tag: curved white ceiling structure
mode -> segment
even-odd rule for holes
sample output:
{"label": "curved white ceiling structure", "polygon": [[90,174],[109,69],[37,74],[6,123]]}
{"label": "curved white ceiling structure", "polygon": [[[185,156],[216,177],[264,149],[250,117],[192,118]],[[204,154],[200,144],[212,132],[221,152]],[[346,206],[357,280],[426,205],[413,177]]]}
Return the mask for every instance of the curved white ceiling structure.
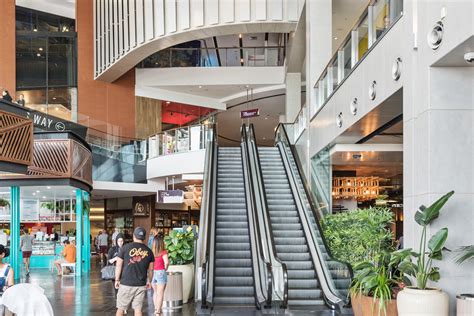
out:
{"label": "curved white ceiling structure", "polygon": [[304,4],[304,0],[240,0],[236,1],[220,0],[156,0],[120,1],[94,0],[95,70],[96,79],[111,82],[117,79],[145,58],[157,51],[182,43],[193,40],[216,36],[244,33],[287,33],[295,30],[299,18]]}

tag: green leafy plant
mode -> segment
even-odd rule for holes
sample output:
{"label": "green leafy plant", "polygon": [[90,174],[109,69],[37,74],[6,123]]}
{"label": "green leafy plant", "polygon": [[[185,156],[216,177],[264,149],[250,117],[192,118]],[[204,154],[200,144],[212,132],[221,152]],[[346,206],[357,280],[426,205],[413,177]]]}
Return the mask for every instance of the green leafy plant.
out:
{"label": "green leafy plant", "polygon": [[9,207],[10,205],[9,201],[5,199],[1,198],[0,199],[0,207]]}
{"label": "green leafy plant", "polygon": [[372,208],[368,209],[358,209],[346,212],[328,215],[323,218],[322,225],[323,230],[329,248],[336,259],[350,263],[353,266],[361,262],[374,262],[377,255],[384,251],[389,251],[393,250],[392,241],[393,234],[390,229],[391,224],[394,216],[390,209],[386,208]]}
{"label": "green leafy plant", "polygon": [[457,252],[459,253],[457,257],[456,262],[458,264],[462,264],[466,262],[466,261],[473,260],[474,258],[474,245],[469,245],[471,246],[464,246],[458,249]]}
{"label": "green leafy plant", "polygon": [[374,308],[377,300],[379,309],[378,314],[386,314],[386,308],[387,304],[391,299],[395,299],[398,292],[403,284],[411,284],[398,269],[399,264],[412,254],[407,248],[393,253],[384,251],[376,255],[374,262],[362,262],[354,266],[354,275],[350,291],[353,294],[361,294],[367,296],[373,297],[374,303]]}
{"label": "green leafy plant", "polygon": [[194,235],[191,229],[183,232],[172,230],[164,239],[165,247],[167,250],[169,259],[171,265],[183,265],[187,264],[192,263],[194,256]]}
{"label": "green leafy plant", "polygon": [[[428,207],[421,205],[415,216],[415,220],[422,228],[422,232],[419,244],[419,248],[418,252],[414,252],[410,248],[411,256],[405,258],[399,265],[399,270],[404,274],[412,276],[416,278],[416,288],[426,290],[428,279],[436,283],[440,278],[439,268],[433,266],[433,260],[442,260],[442,254],[448,235],[448,228],[443,228],[438,231],[428,240],[427,237],[427,227],[438,217],[442,208],[454,193],[454,190],[444,195]],[[412,258],[416,259],[416,263],[412,262]]]}

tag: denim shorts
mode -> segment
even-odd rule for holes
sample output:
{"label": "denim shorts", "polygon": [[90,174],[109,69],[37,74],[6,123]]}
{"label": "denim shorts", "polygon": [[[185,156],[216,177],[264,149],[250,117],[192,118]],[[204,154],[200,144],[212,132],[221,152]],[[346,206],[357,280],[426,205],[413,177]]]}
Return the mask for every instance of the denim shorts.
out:
{"label": "denim shorts", "polygon": [[167,274],[165,270],[154,270],[153,275],[152,284],[163,285],[167,283]]}

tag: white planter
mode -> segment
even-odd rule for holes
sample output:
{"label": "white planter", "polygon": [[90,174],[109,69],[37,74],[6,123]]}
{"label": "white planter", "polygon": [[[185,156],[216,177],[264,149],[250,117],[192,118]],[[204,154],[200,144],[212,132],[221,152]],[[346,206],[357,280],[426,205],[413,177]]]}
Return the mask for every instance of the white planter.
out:
{"label": "white planter", "polygon": [[423,290],[410,287],[407,287],[398,293],[397,300],[398,316],[449,316],[449,296],[441,290],[436,288]]}
{"label": "white planter", "polygon": [[194,266],[193,264],[190,264],[186,265],[171,265],[168,267],[168,271],[171,272],[182,272],[183,288],[183,302],[185,305],[188,301],[188,299],[193,297],[194,281]]}

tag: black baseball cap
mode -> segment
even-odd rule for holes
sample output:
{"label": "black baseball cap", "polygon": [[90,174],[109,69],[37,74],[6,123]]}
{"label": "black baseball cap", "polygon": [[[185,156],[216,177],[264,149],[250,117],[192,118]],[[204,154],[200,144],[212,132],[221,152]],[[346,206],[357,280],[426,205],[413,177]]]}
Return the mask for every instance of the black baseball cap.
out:
{"label": "black baseball cap", "polygon": [[144,240],[146,239],[146,230],[142,227],[137,227],[136,229],[135,227],[134,233],[133,233],[136,238],[143,241]]}

